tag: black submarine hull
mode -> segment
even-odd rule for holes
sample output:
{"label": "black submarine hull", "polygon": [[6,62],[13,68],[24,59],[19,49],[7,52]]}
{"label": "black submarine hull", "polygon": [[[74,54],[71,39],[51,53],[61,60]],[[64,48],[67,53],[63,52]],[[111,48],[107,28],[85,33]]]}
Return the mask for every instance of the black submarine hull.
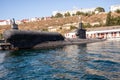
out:
{"label": "black submarine hull", "polygon": [[53,32],[44,32],[32,31],[18,30],[13,29],[5,31],[3,35],[6,42],[8,42],[15,48],[23,49],[28,48],[33,48],[35,45],[40,44],[45,42],[54,41],[64,41],[64,37],[59,33]]}

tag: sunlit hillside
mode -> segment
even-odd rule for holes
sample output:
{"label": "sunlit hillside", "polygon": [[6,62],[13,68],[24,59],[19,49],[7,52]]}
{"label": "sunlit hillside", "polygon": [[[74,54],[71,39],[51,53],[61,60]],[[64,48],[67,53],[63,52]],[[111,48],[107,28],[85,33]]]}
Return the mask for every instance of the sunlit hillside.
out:
{"label": "sunlit hillside", "polygon": [[[49,20],[42,20],[34,22],[23,23],[19,25],[19,29],[24,30],[44,30],[48,28],[50,26],[56,27],[57,26],[61,26],[65,24],[72,23],[76,23],[80,22],[80,21],[79,17],[83,17],[82,18],[83,23],[87,23],[91,24],[100,22],[105,23],[107,17],[107,13],[98,13],[100,14],[96,14],[87,16],[76,16],[61,18],[52,18]],[[0,26],[0,33],[2,33],[6,30],[10,29],[10,25],[6,25],[8,26]],[[112,13],[111,15],[114,17],[116,17],[120,16],[120,13]],[[102,24],[100,27],[103,26]]]}

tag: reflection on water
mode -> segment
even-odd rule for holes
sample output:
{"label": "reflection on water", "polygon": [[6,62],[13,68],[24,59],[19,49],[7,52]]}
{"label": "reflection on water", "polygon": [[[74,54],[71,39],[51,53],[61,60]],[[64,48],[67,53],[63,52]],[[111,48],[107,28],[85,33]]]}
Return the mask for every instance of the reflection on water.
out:
{"label": "reflection on water", "polygon": [[0,80],[119,80],[120,76],[120,67],[119,69],[120,63],[120,41],[104,41],[106,42],[102,42],[87,44],[75,45],[71,45],[65,46],[61,48],[52,49],[44,50],[29,50],[11,51],[0,51]]}

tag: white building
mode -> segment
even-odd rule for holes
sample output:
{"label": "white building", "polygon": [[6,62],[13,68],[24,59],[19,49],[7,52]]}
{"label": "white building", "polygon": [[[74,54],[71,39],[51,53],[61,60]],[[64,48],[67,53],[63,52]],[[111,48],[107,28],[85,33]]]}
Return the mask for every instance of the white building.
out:
{"label": "white building", "polygon": [[66,33],[65,36],[65,38],[70,38],[68,39],[74,38],[72,39],[77,38],[76,33],[77,32],[69,32],[71,33]]}
{"label": "white building", "polygon": [[110,11],[113,12],[114,12],[119,9],[120,11],[120,5],[113,5],[110,7]]}
{"label": "white building", "polygon": [[86,37],[89,38],[99,38],[112,39],[120,38],[120,29],[110,29],[112,30],[108,30],[94,31],[90,31],[86,32]]}
{"label": "white building", "polygon": [[95,9],[97,8],[82,8],[80,9],[71,10],[65,11],[53,11],[52,15],[54,16],[58,13],[61,13],[63,15],[68,12],[72,15],[73,14],[77,14],[75,13],[79,11],[85,13],[90,13],[95,12]]}
{"label": "white building", "polygon": [[10,23],[10,19],[6,20],[0,20],[0,25],[10,25],[11,21]]}
{"label": "white building", "polygon": [[52,27],[51,25],[49,28],[48,26],[48,31],[51,32],[56,32],[57,30],[57,29]]}
{"label": "white building", "polygon": [[[108,39],[120,39],[120,29],[113,29],[109,30],[105,30],[93,31],[87,31],[86,34],[86,38],[96,38],[103,39],[101,38]],[[77,32],[69,32],[71,33],[66,33],[65,36],[67,38],[77,38],[76,33]]]}
{"label": "white building", "polygon": [[30,18],[29,21],[32,22],[37,21],[39,19],[36,17],[32,18]]}

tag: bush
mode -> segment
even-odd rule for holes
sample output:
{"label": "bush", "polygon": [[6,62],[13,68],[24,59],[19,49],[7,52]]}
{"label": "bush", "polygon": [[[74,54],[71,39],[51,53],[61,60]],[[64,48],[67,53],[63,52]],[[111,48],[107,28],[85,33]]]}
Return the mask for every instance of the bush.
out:
{"label": "bush", "polygon": [[85,23],[87,24],[83,24],[83,28],[91,28],[91,27],[90,23]]}
{"label": "bush", "polygon": [[100,12],[105,12],[105,9],[101,7],[98,7],[94,10]]}
{"label": "bush", "polygon": [[111,12],[109,12],[106,19],[106,26],[107,26],[120,25],[120,16],[116,17],[111,16]]}
{"label": "bush", "polygon": [[118,9],[114,12],[119,13],[120,13],[120,9]]}
{"label": "bush", "polygon": [[75,26],[71,25],[70,28],[70,30],[77,29]]}
{"label": "bush", "polygon": [[59,18],[64,16],[60,13],[57,13],[55,16],[55,18]]}
{"label": "bush", "polygon": [[71,16],[69,12],[68,12],[63,15],[66,17],[70,17]]}
{"label": "bush", "polygon": [[107,15],[106,22],[106,26],[111,26],[112,25],[112,21],[111,23],[112,19],[111,20],[112,16],[111,18],[111,13],[110,11]]}

